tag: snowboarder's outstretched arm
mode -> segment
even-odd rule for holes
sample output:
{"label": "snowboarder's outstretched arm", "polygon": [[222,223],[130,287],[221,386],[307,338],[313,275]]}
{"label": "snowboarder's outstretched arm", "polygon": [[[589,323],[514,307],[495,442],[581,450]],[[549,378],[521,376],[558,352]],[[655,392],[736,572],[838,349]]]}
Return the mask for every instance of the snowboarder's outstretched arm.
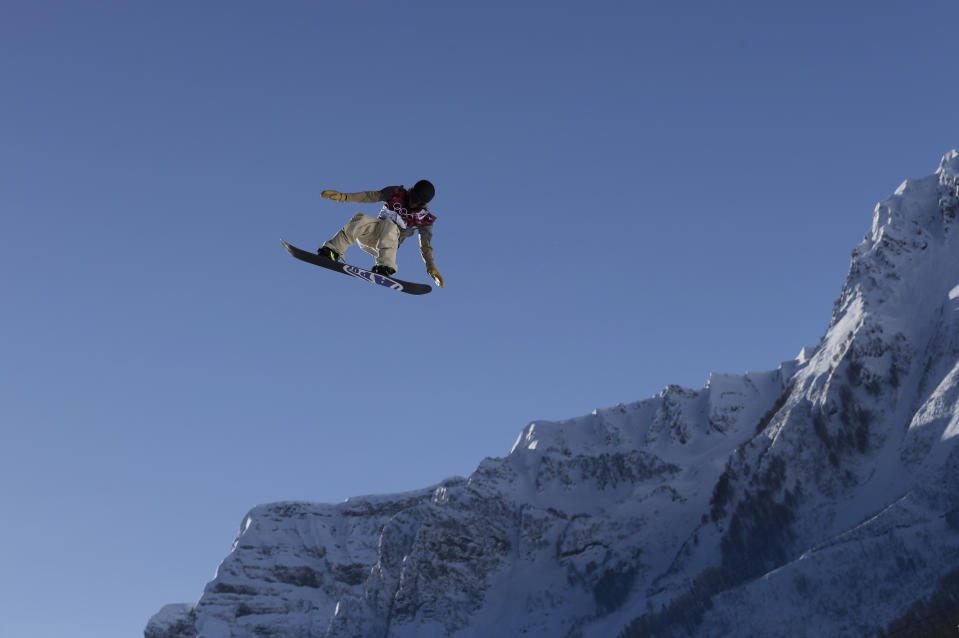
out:
{"label": "snowboarder's outstretched arm", "polygon": [[426,266],[426,270],[429,275],[440,288],[444,287],[444,281],[436,267],[433,256],[433,250],[431,245],[432,237],[432,225],[418,227],[419,233],[419,243],[421,255]]}
{"label": "snowboarder's outstretched arm", "polygon": [[391,195],[399,186],[389,186],[379,190],[363,191],[351,193],[344,193],[333,190],[325,190],[321,192],[321,197],[340,202],[363,203],[376,203],[388,200]]}
{"label": "snowboarder's outstretched arm", "polygon": [[431,245],[433,232],[432,231],[432,225],[417,228],[419,231],[419,246],[422,258],[427,267],[434,265],[433,250]]}

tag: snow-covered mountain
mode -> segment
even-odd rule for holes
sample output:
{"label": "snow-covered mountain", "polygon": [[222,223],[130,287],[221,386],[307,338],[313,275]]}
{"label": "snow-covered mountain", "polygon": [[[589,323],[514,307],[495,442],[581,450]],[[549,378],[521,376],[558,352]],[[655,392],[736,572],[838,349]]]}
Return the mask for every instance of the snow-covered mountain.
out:
{"label": "snow-covered mountain", "polygon": [[904,182],[891,197],[877,205],[871,230],[853,253],[849,274],[822,342],[772,371],[712,376],[701,390],[671,386],[653,398],[561,422],[528,424],[506,458],[485,459],[469,478],[454,478],[417,492],[351,499],[336,505],[289,502],[255,507],[245,518],[233,547],[197,603],[165,606],[147,625],[146,638],[455,637],[824,636],[927,635],[959,624],[959,222],[959,151],[950,152],[934,175]]}

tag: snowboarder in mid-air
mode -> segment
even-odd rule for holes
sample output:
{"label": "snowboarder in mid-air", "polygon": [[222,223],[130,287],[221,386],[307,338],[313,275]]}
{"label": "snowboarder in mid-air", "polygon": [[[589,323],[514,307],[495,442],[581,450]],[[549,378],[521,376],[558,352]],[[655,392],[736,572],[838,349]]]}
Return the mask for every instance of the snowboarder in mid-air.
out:
{"label": "snowboarder in mid-air", "polygon": [[370,272],[390,278],[397,270],[396,251],[401,243],[418,231],[420,251],[428,274],[439,287],[444,287],[444,281],[435,265],[431,243],[435,216],[429,212],[427,205],[435,196],[435,188],[429,181],[419,180],[410,190],[400,186],[389,186],[379,190],[344,193],[333,190],[322,190],[321,196],[338,202],[365,203],[384,203],[376,218],[359,212],[332,238],[317,251],[320,256],[336,262],[342,258],[348,248],[356,243],[365,251],[375,257],[375,264]]}

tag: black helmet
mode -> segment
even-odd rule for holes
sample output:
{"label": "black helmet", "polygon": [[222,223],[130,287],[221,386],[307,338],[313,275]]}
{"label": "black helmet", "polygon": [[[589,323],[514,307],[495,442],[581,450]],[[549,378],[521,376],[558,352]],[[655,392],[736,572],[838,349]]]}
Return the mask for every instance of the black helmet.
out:
{"label": "black helmet", "polygon": [[415,200],[419,203],[424,205],[430,202],[433,198],[435,194],[435,189],[432,183],[426,180],[420,180],[409,191],[411,199]]}

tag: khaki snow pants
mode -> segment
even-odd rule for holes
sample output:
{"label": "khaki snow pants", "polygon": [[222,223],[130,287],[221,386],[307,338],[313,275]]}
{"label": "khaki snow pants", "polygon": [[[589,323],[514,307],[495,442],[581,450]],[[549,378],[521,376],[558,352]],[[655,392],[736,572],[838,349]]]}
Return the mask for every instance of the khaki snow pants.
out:
{"label": "khaki snow pants", "polygon": [[344,257],[347,249],[355,243],[359,245],[363,250],[376,258],[375,264],[389,267],[395,271],[397,267],[396,260],[396,252],[399,244],[400,228],[390,219],[379,219],[363,213],[357,213],[335,236],[324,244]]}

